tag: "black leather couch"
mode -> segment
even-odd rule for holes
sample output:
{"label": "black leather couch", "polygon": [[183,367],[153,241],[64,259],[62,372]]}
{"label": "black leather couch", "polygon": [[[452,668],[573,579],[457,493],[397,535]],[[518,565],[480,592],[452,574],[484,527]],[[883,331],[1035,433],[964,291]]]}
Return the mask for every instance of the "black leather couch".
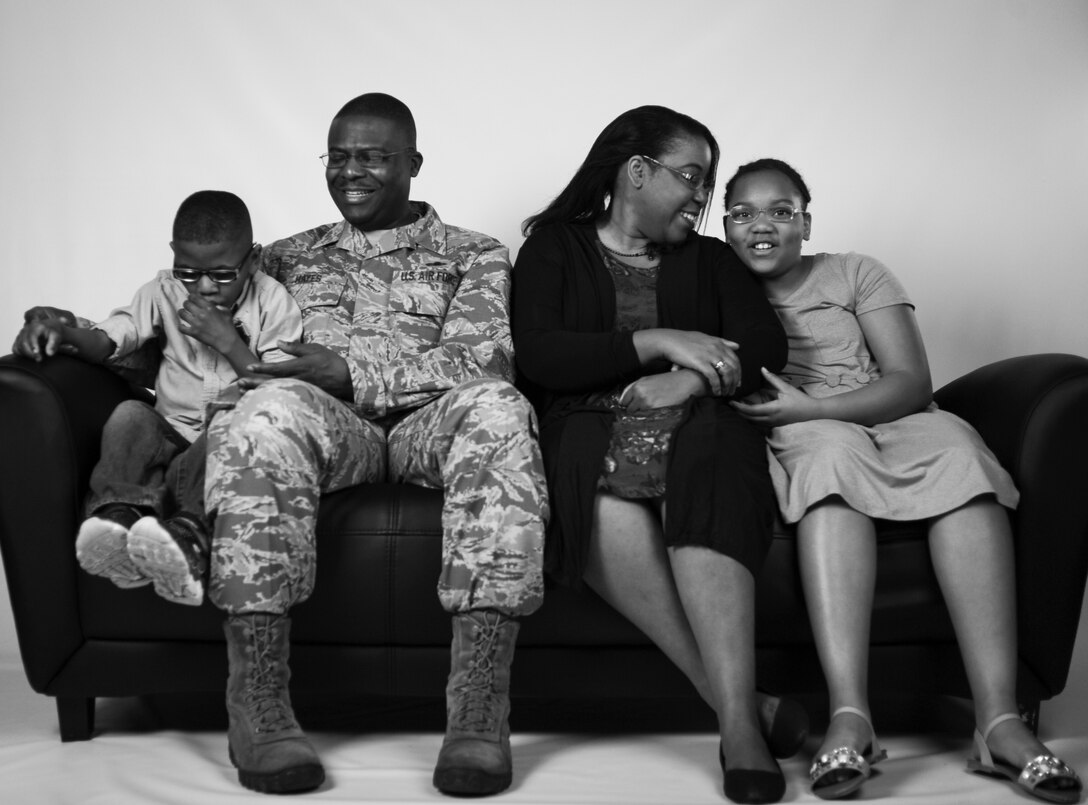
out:
{"label": "black leather couch", "polygon": [[[94,730],[94,698],[223,690],[227,666],[218,612],[209,604],[191,609],[163,602],[148,588],[125,592],[79,570],[72,549],[87,479],[96,459],[100,427],[116,403],[136,393],[122,378],[65,356],[39,364],[10,356],[0,359],[0,543],[23,663],[31,689],[57,699],[61,740],[88,739]],[[365,694],[441,697],[449,667],[450,621],[437,602],[435,586],[440,564],[440,493],[412,486],[362,485],[325,497],[318,524],[319,564],[316,593],[293,612],[292,688]],[[1063,690],[1069,670],[1088,564],[1088,359],[1050,353],[1009,359],[980,368],[939,390],[938,404],[975,424],[1023,492],[1015,523],[1019,617],[1019,699],[1028,712]],[[589,590],[551,589],[541,610],[523,623],[513,674],[514,697],[609,698],[695,697],[689,685],[647,639]],[[951,626],[932,571],[922,524],[885,524],[879,529],[879,576],[872,631],[871,687],[877,691],[969,695]],[[816,693],[824,689],[803,604],[791,533],[779,528],[759,585],[757,636],[761,683],[783,693]]]}

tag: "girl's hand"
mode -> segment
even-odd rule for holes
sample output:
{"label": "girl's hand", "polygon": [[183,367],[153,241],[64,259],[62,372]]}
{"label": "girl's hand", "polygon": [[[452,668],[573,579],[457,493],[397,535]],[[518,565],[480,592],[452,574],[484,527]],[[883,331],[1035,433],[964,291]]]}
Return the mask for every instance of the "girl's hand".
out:
{"label": "girl's hand", "polygon": [[714,396],[731,396],[739,386],[741,379],[741,364],[736,354],[739,344],[725,339],[694,331],[666,330],[663,347],[663,356],[677,366],[693,370],[705,378]]}
{"label": "girl's hand", "polygon": [[770,399],[764,402],[754,403],[735,401],[731,403],[740,414],[753,423],[768,427],[773,427],[820,418],[820,405],[819,401],[807,395],[764,368],[760,368],[762,375],[771,388]]}
{"label": "girl's hand", "polygon": [[620,401],[628,411],[635,411],[659,408],[682,403],[689,398],[698,394],[705,394],[705,386],[700,375],[689,370],[677,371],[645,376],[629,385],[624,391]]}

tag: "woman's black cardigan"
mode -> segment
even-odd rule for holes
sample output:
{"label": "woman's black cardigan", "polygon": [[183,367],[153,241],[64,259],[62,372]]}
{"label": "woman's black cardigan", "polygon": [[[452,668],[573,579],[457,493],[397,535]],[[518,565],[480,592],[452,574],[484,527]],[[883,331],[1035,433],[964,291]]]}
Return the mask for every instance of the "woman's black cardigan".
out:
{"label": "woman's black cardigan", "polygon": [[[642,367],[635,350],[632,332],[614,332],[615,287],[598,252],[594,225],[552,224],[533,232],[519,251],[513,275],[512,327],[520,387],[534,403],[540,420],[541,442],[551,501],[545,566],[554,581],[577,584],[584,568],[598,479],[610,436],[611,412],[582,404],[587,392],[608,390],[669,367]],[[741,397],[761,387],[760,366],[776,372],[786,363],[787,343],[781,324],[757,284],[729,246],[716,239],[692,234],[682,246],[663,254],[658,276],[657,303],[661,328],[704,331],[737,342],[743,378],[734,397]],[[716,466],[736,459],[717,424],[738,416],[723,398],[701,397],[689,401],[687,416],[674,436],[666,479],[666,544],[705,544],[725,520],[737,525],[737,512],[720,512],[716,504]],[[757,505],[740,521],[752,532],[751,549],[736,558],[756,573],[769,546],[774,507],[768,478],[758,478]]]}

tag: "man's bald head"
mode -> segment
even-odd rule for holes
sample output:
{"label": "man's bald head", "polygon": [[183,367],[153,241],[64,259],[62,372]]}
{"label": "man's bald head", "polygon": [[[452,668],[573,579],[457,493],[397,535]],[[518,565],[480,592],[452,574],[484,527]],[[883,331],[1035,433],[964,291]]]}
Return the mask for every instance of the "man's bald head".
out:
{"label": "man's bald head", "polygon": [[335,115],[333,122],[348,117],[370,117],[383,119],[394,123],[404,136],[409,146],[416,148],[416,128],[414,118],[409,108],[404,103],[392,96],[384,93],[366,93],[350,100]]}

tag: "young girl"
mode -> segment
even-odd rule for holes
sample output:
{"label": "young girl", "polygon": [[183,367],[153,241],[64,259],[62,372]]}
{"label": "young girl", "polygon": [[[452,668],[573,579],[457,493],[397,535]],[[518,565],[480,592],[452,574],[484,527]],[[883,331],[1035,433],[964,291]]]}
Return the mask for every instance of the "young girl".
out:
{"label": "young girl", "polygon": [[876,559],[873,519],[928,520],[931,555],[961,649],[976,711],[975,757],[967,763],[970,770],[1009,777],[1034,796],[1053,802],[1077,802],[1083,786],[1074,772],[1049,752],[1017,715],[1015,694],[1016,630],[1012,540],[1006,508],[1015,508],[1019,496],[1010,478],[968,423],[932,404],[930,371],[910,300],[894,276],[880,262],[856,253],[801,256],[802,243],[810,236],[809,190],[796,170],[779,160],[763,159],[740,167],[725,188],[727,241],[760,283],[786,329],[791,353],[782,378],[763,370],[768,388],[758,398],[733,404],[749,420],[768,428],[772,478],[783,519],[796,525],[802,580],[820,660],[828,683],[832,715],[825,738],[810,771],[814,794],[837,799],[857,790],[870,775],[870,765],[885,757],[873,732],[867,700],[867,656]]}

